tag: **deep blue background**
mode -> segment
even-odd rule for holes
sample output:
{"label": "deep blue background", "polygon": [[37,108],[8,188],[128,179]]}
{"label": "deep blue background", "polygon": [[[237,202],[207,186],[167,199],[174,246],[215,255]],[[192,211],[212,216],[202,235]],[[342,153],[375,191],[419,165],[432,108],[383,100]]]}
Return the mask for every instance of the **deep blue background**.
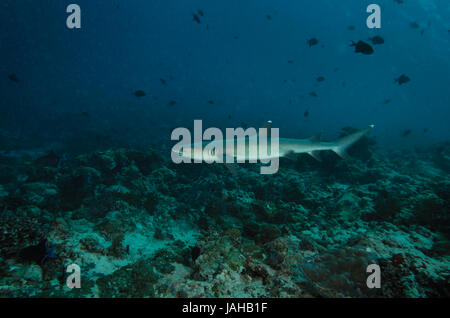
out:
{"label": "deep blue background", "polygon": [[[3,0],[0,5],[0,78],[1,106],[0,133],[42,136],[46,142],[73,134],[79,136],[92,131],[144,145],[170,141],[170,128],[177,126],[192,127],[193,119],[203,119],[206,126],[235,127],[243,123],[257,127],[269,118],[279,127],[282,136],[303,138],[322,130],[329,139],[335,137],[342,127],[349,125],[362,128],[369,124],[376,124],[375,133],[380,144],[394,146],[422,146],[449,138],[450,98],[450,6],[449,0],[407,1],[401,5],[392,0],[363,1],[237,0],[218,1],[144,0]],[[375,54],[367,56],[354,53],[348,43],[375,35],[382,35],[387,43],[375,47]],[[382,8],[382,30],[370,30],[364,25],[367,17],[366,5],[377,2]],[[74,2],[82,7],[82,30],[66,29],[66,6]],[[411,78],[411,82],[401,86],[394,83],[394,79],[404,73]],[[191,13],[200,9],[204,11],[201,24],[194,23]],[[312,36],[320,40],[319,45],[309,48],[306,42]],[[138,100],[132,93],[139,88],[149,95]],[[17,85],[8,79],[9,73],[15,73],[22,80]],[[412,134],[406,138],[400,136],[405,129],[412,129]],[[418,21],[420,29],[410,28],[411,21]],[[323,75],[327,80],[319,83],[314,79]],[[318,94],[317,99],[308,95],[312,90]],[[89,120],[80,114],[86,111],[90,114]],[[307,119],[303,115],[307,108],[311,113]],[[356,26],[354,32],[346,28],[351,25]],[[159,78],[164,78],[168,84],[162,85]],[[178,102],[173,106],[167,105],[170,100]],[[382,104],[387,97],[392,103]]]}

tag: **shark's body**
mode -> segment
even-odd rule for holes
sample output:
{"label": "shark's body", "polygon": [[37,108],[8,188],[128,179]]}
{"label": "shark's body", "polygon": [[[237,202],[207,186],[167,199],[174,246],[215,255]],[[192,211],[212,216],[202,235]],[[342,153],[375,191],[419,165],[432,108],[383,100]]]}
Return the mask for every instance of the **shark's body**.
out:
{"label": "shark's body", "polygon": [[[202,161],[213,162],[223,159],[223,156],[227,157],[231,157],[238,162],[248,162],[265,161],[276,158],[285,157],[289,157],[295,154],[299,154],[306,153],[314,157],[315,159],[320,160],[319,153],[321,151],[331,150],[343,158],[347,158],[346,149],[350,147],[373,129],[375,125],[370,125],[367,129],[361,130],[332,142],[328,142],[320,141],[320,134],[314,136],[308,139],[278,138],[278,151],[260,151],[256,148],[251,149],[250,143],[248,141],[250,137],[238,138],[234,140],[234,151],[227,151],[224,145],[232,140],[216,140],[183,147],[183,150],[178,154],[186,158]],[[220,152],[215,149],[224,148],[223,152]],[[272,142],[268,137],[268,145]],[[207,145],[209,150],[205,151]],[[268,146],[269,150],[272,147]]]}

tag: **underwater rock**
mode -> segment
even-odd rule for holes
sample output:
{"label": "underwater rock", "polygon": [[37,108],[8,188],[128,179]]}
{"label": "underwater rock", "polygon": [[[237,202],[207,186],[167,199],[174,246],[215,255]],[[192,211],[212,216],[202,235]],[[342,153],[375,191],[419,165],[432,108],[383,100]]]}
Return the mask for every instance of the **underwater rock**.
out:
{"label": "underwater rock", "polygon": [[309,289],[313,295],[323,297],[365,297],[376,296],[378,289],[368,289],[366,283],[366,270],[368,265],[376,262],[372,254],[358,248],[352,248],[347,247],[339,249],[333,249],[321,254],[318,258],[306,263],[300,265],[300,281],[305,280],[301,283],[304,288]]}
{"label": "underwater rock", "polygon": [[147,260],[141,260],[134,264],[125,266],[117,270],[110,275],[105,275],[97,280],[96,283],[100,291],[100,297],[120,297],[124,298],[137,297],[141,298],[144,297],[155,297],[155,292],[154,285],[160,276],[156,273],[152,264]]}

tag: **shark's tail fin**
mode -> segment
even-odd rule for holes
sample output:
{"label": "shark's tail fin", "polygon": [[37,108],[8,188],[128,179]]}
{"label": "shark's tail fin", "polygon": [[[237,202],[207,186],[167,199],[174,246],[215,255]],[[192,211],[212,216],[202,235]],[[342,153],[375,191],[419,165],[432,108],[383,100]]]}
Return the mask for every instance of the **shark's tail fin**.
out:
{"label": "shark's tail fin", "polygon": [[335,146],[330,149],[334,151],[334,152],[344,159],[348,159],[349,157],[346,151],[347,147],[348,148],[359,140],[364,136],[370,132],[375,126],[371,125],[367,128],[359,131],[349,135],[341,138],[337,141]]}

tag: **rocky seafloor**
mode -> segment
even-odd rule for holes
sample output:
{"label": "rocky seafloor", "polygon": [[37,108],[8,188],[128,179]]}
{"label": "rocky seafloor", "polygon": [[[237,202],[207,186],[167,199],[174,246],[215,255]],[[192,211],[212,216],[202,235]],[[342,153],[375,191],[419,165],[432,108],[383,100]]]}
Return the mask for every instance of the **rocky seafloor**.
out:
{"label": "rocky seafloor", "polygon": [[[323,162],[317,162],[305,155],[295,160],[281,160],[279,173],[272,175],[260,175],[258,165],[239,165],[233,174],[224,165],[190,164],[178,165],[171,163],[168,154],[154,150],[117,149],[64,157],[53,154],[37,158],[31,155],[13,156],[9,150],[0,155],[0,297],[448,297],[450,266],[450,145],[445,143],[428,150],[381,151],[368,137],[349,150],[353,159],[344,161],[332,153],[323,153]],[[81,289],[69,289],[66,285],[68,264],[78,264],[81,269]],[[369,289],[366,284],[368,264],[378,264],[381,269],[381,289]]]}

